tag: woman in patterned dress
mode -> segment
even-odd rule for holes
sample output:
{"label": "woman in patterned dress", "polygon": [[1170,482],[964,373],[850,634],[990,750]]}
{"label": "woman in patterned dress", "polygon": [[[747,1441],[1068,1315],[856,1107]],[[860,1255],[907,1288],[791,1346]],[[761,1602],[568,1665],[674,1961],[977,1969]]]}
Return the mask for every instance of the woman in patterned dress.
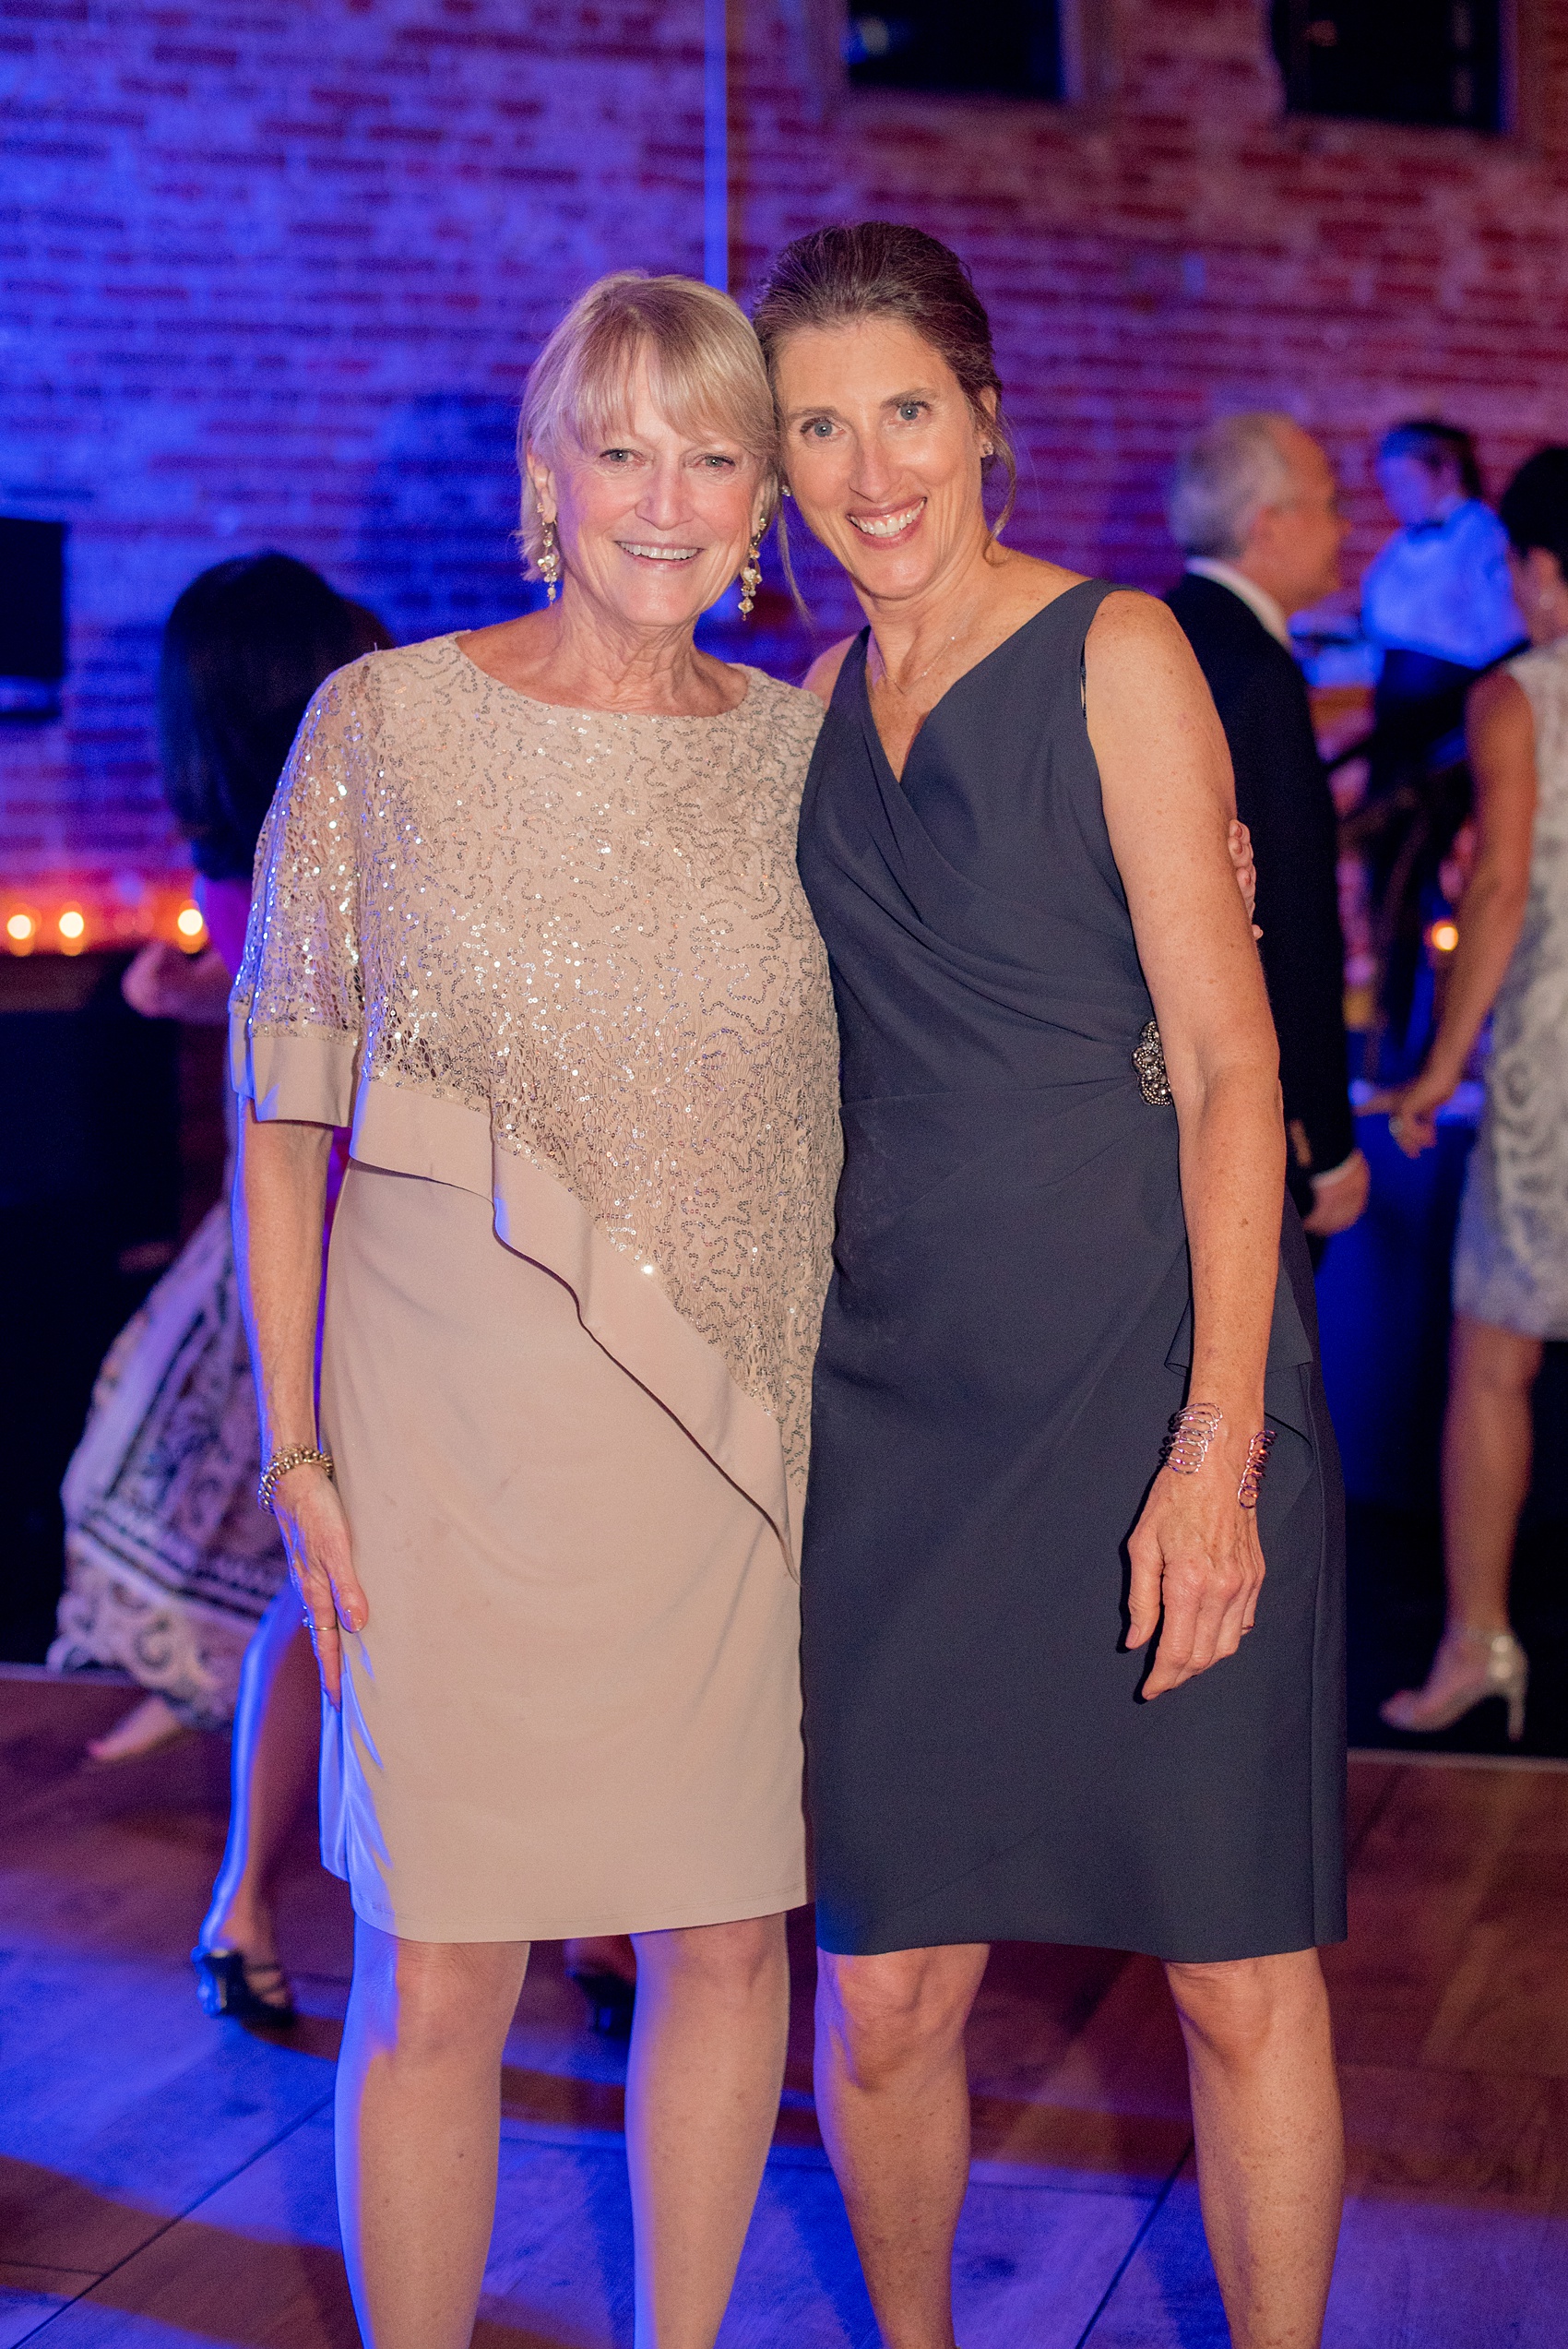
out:
{"label": "woman in patterned dress", "polygon": [[[606,279],[562,321],[532,371],[519,430],[525,546],[560,601],[512,623],[372,657],[333,678],[308,712],[264,836],[233,1033],[243,1122],[236,1218],[274,1500],[315,1641],[325,1691],[324,1856],[349,1881],[357,1917],[355,1968],[339,2073],[339,2198],[355,2307],[374,2349],[458,2349],[469,2340],[494,2210],[501,2055],[533,1940],[633,1933],[639,1975],[626,2090],[638,2340],[705,2349],[721,2319],[777,2112],[789,1998],[782,1913],[806,1898],[795,1564],[814,1344],[827,1275],[838,1144],[836,1032],[826,961],[793,865],[798,803],[821,714],[811,696],[695,651],[693,625],[741,573],[749,588],[776,493],[773,406],[754,335],[729,298],[687,280]],[[312,1366],[327,1135],[352,1121],[351,1162],[332,1232],[318,1430]]]}
{"label": "woman in patterned dress", "polygon": [[1440,1732],[1491,1697],[1504,1700],[1510,1739],[1524,1735],[1528,1662],[1510,1626],[1508,1598],[1513,1551],[1531,1470],[1531,1396],[1546,1341],[1568,1339],[1568,447],[1542,449],[1517,472],[1499,508],[1510,540],[1513,586],[1533,648],[1477,684],[1468,697],[1467,736],[1476,795],[1477,854],[1458,912],[1459,937],[1438,1031],[1420,1077],[1386,1102],[1395,1139],[1412,1156],[1435,1140],[1435,1113],[1455,1091],[1489,1014],[1493,1021],[1484,1114],[1467,1172],[1454,1270],[1455,1322],[1443,1462],[1447,1624],[1425,1686],[1394,1695],[1382,1710],[1388,1724],[1408,1732]]}
{"label": "woman in patterned dress", "polygon": [[[100,1763],[135,1760],[195,1727],[225,1728],[246,1687],[236,1743],[234,1815],[250,1861],[237,1914],[225,1921],[237,1960],[275,1974],[266,1883],[297,1806],[285,1796],[277,1830],[248,1799],[259,1747],[262,1780],[278,1777],[277,1742],[298,1743],[271,1700],[274,1689],[300,1685],[300,1643],[263,1627],[287,1573],[278,1532],[254,1508],[259,1432],[233,1264],[226,1168],[221,1197],[108,1353],[86,1428],[65,1480],[66,1581],[49,1661],[55,1669],[118,1665],[146,1692],[88,1751]],[[125,996],[142,1016],[221,1027],[244,943],[255,843],[291,740],[313,692],[333,670],[390,639],[375,616],[340,596],[311,566],[277,552],[229,560],[205,570],[180,593],[164,630],[158,681],[164,793],[192,851],[209,942],[195,958],[160,940],[143,948],[124,976]],[[308,1723],[303,1784],[308,1786],[315,1733]],[[271,1982],[267,2003],[286,2008],[288,1996]]]}

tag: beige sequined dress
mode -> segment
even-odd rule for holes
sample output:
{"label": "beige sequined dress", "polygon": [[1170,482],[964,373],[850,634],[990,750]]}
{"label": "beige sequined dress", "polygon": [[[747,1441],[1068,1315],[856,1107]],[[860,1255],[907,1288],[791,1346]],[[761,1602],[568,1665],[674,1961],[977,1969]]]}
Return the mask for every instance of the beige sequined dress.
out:
{"label": "beige sequined dress", "polygon": [[490,679],[450,638],[366,658],[327,682],[309,711],[261,841],[251,929],[233,1006],[234,1080],[263,1117],[352,1124],[352,1163],[333,1228],[321,1401],[370,1609],[323,1752],[324,1848],[363,1918],[409,1938],[463,1941],[651,1929],[767,1914],[804,1899],[795,1558],[806,1457],[811,1365],[826,1279],[838,1151],[836,1036],[826,962],[794,870],[797,805],[821,713],[810,697],[750,670],[740,707],[711,719],[590,713],[537,702]]}

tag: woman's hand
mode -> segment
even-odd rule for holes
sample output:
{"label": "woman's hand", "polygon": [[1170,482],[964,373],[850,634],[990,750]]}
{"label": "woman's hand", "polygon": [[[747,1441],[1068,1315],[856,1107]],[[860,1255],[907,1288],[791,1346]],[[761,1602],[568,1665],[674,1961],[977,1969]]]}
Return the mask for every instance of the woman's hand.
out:
{"label": "woman's hand", "polygon": [[1387,1114],[1391,1136],[1405,1154],[1414,1158],[1436,1143],[1436,1113],[1449,1101],[1460,1081],[1444,1070],[1429,1065],[1413,1081],[1405,1087],[1376,1092],[1365,1104],[1365,1114]]}
{"label": "woman's hand", "polygon": [[354,1572],[349,1527],[341,1500],[331,1476],[317,1463],[306,1463],[279,1478],[274,1491],[274,1507],[319,1668],[323,1688],[335,1708],[341,1709],[341,1630],[362,1631],[368,1621],[368,1604]]}
{"label": "woman's hand", "polygon": [[169,942],[153,939],[142,947],[125,971],[121,983],[123,996],[130,1007],[148,1019],[181,1020],[192,1025],[226,1025],[232,979],[220,956],[210,946],[194,957]]}
{"label": "woman's hand", "polygon": [[1476,798],[1473,864],[1456,914],[1459,936],[1446,980],[1442,1016],[1425,1067],[1411,1084],[1374,1095],[1368,1109],[1388,1115],[1392,1138],[1412,1158],[1436,1142],[1436,1112],[1453,1094],[1509,968],[1523,929],[1529,894],[1537,795],[1533,711],[1521,686],[1504,671],[1493,671],[1471,687],[1467,705],[1467,739]]}
{"label": "woman's hand", "polygon": [[1149,1699],[1176,1687],[1237,1651],[1243,1634],[1253,1628],[1265,1570],[1254,1510],[1241,1508],[1237,1496],[1246,1465],[1248,1442],[1225,1428],[1194,1474],[1160,1470],[1128,1545],[1131,1564],[1129,1649],[1142,1648],[1158,1630],[1158,1645],[1140,1693]]}
{"label": "woman's hand", "polygon": [[1261,938],[1262,933],[1253,921],[1256,899],[1257,876],[1249,828],[1238,819],[1232,819],[1229,826],[1227,845],[1232,867],[1254,937]]}

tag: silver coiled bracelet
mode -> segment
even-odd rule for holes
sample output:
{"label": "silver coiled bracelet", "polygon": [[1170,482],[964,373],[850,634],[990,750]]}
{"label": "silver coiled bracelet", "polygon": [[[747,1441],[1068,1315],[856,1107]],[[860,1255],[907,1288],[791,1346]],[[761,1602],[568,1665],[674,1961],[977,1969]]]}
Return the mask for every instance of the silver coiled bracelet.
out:
{"label": "silver coiled bracelet", "polygon": [[[1223,1413],[1214,1405],[1197,1404],[1186,1406],[1172,1415],[1161,1449],[1162,1464],[1177,1474],[1193,1475],[1200,1469],[1223,1421]],[[1255,1510],[1276,1432],[1266,1427],[1252,1436],[1237,1496],[1238,1503],[1243,1509]]]}

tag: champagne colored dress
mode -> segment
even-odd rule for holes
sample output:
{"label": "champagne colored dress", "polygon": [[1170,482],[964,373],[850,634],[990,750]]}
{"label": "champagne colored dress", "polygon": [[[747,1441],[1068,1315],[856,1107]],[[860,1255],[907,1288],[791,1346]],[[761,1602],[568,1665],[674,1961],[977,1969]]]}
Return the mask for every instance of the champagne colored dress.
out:
{"label": "champagne colored dress", "polygon": [[795,1561],[806,1461],[810,1368],[827,1276],[838,1145],[836,1034],[828,970],[792,861],[799,799],[821,714],[810,697],[750,670],[742,704],[711,719],[612,714],[545,705],[496,683],[449,638],[366,658],[328,681],[308,712],[259,848],[255,912],[234,1003],[234,1081],[264,1117],[352,1125],[352,1161],[333,1231],[325,1324],[322,1437],[334,1453],[371,1618],[348,1649],[342,1714],[328,1713],[323,1764],[323,1849],[365,1920],[409,1938],[524,1939],[707,1924],[779,1911],[805,1899]]}

